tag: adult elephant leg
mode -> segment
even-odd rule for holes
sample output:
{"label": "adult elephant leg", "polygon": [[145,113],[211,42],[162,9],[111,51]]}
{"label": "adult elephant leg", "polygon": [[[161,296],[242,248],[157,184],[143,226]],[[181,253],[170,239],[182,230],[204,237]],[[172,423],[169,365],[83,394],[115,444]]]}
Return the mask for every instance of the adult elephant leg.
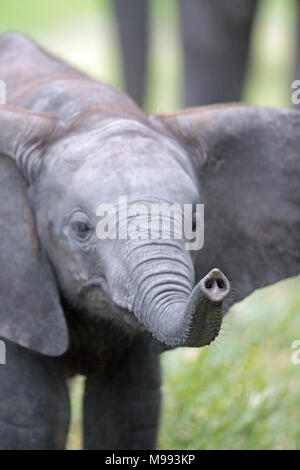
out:
{"label": "adult elephant leg", "polygon": [[115,0],[115,5],[118,28],[120,45],[121,49],[124,75],[127,93],[142,107],[144,103],[146,86],[147,64],[148,42],[149,38],[148,11],[148,0]]}
{"label": "adult elephant leg", "polygon": [[123,450],[155,449],[160,407],[160,378],[159,355],[151,341],[139,340],[126,351],[122,352],[117,360],[106,368],[105,374],[93,374],[88,376],[86,382],[84,405],[84,449]]}
{"label": "adult elephant leg", "polygon": [[0,450],[51,450],[64,448],[69,425],[69,398],[66,384],[59,359],[43,356],[6,341],[6,364],[0,364]]}
{"label": "adult elephant leg", "polygon": [[241,96],[247,61],[250,33],[255,10],[256,0],[188,0],[180,0],[180,12],[185,71],[185,106],[191,106],[202,105],[239,100]]}

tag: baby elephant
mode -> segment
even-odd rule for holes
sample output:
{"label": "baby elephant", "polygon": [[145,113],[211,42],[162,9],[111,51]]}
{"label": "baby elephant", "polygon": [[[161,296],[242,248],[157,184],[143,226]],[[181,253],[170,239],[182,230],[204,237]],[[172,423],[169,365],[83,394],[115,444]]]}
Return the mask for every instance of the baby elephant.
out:
{"label": "baby elephant", "polygon": [[[84,446],[88,449],[150,449],[155,448],[160,408],[160,385],[159,356],[162,351],[180,346],[200,347],[210,344],[218,335],[224,314],[232,303],[229,279],[236,293],[234,301],[239,301],[256,289],[300,273],[300,115],[297,111],[247,107],[242,105],[223,105],[192,109],[171,114],[147,116],[125,95],[84,75],[46,53],[26,37],[16,34],[0,35],[0,77],[7,87],[7,104],[0,106],[0,336],[6,345],[6,365],[0,365],[0,446],[4,449],[64,449],[69,423],[68,378],[80,373],[86,377],[84,404]],[[176,236],[175,217],[168,238],[157,229],[149,237],[148,215],[130,211],[132,204],[146,209],[161,206],[192,207],[196,236],[199,229],[198,204],[205,204],[205,235],[203,249],[187,249],[192,238]],[[151,223],[155,228],[168,221],[165,212],[159,212]],[[110,236],[108,228],[119,228],[117,236]],[[127,214],[120,201],[128,201]],[[120,229],[125,224],[128,228],[127,236]],[[108,205],[116,210],[105,213]],[[140,227],[130,230],[135,223]]]}

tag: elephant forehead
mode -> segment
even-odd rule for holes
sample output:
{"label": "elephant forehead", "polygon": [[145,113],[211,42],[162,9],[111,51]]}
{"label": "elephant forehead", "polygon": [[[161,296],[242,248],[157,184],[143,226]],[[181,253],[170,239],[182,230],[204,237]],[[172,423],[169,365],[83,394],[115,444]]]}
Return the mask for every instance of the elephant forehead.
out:
{"label": "elephant forehead", "polygon": [[50,162],[52,166],[65,163],[78,164],[75,166],[83,166],[91,168],[96,168],[103,163],[108,169],[117,165],[120,167],[129,167],[137,163],[146,167],[159,167],[172,164],[173,167],[179,164],[192,175],[193,169],[190,161],[185,151],[178,142],[169,136],[160,133],[144,124],[131,120],[119,119],[115,120],[108,120],[98,128],[79,134],[75,133],[67,136],[52,147]]}
{"label": "elephant forehead", "polygon": [[175,140],[138,123],[117,123],[113,121],[105,127],[80,135],[74,135],[61,142],[60,147],[53,148],[52,168],[58,178],[67,172],[71,172],[68,178],[68,192],[70,196],[75,194],[86,200],[89,198],[92,202],[96,199],[105,200],[109,202],[118,195],[127,195],[141,199],[145,196],[166,199],[185,203],[194,200],[198,200],[194,172],[190,160],[185,152]]}
{"label": "elephant forehead", "polygon": [[103,140],[99,140],[90,144],[86,151],[85,165],[90,167],[97,166],[102,162],[107,169],[117,166],[125,168],[135,165],[142,167],[161,167],[172,164],[174,166],[179,163],[187,166],[186,155],[181,151],[179,147],[163,137],[155,134],[145,135],[133,131],[112,136]]}
{"label": "elephant forehead", "polygon": [[197,190],[189,174],[184,167],[167,154],[162,155],[158,158],[151,159],[147,155],[141,154],[134,149],[128,158],[124,158],[123,154],[116,154],[106,157],[91,160],[87,162],[78,169],[72,183],[74,190],[77,194],[83,191],[85,195],[107,201],[120,195],[128,195],[134,199],[139,198],[155,196],[157,198],[167,199],[184,203],[193,200],[197,200]]}

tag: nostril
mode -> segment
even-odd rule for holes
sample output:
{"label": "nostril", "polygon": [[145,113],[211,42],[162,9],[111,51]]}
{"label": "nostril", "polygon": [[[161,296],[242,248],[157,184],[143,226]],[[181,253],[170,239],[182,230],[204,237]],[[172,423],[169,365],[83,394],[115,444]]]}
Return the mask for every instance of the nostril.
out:
{"label": "nostril", "polygon": [[201,289],[203,294],[210,300],[214,302],[220,302],[225,299],[225,297],[229,294],[230,290],[230,283],[226,277],[218,268],[214,268],[200,281]]}
{"label": "nostril", "polygon": [[226,287],[226,283],[221,279],[216,279],[217,286],[221,289],[227,288]]}
{"label": "nostril", "polygon": [[208,279],[207,281],[206,279],[205,286],[207,289],[212,289],[214,284],[214,281],[210,279]]}

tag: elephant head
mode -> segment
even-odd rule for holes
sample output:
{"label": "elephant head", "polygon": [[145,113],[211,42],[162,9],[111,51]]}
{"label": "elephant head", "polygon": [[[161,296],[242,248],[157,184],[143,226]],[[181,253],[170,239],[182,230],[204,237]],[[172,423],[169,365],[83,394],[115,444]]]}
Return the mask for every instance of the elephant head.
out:
{"label": "elephant head", "polygon": [[[66,126],[59,115],[5,106],[0,107],[0,191],[1,198],[0,213],[1,266],[0,281],[0,336],[42,353],[50,355],[61,355],[68,348],[68,333],[62,307],[65,303],[87,315],[105,318],[137,334],[148,332],[165,347],[207,345],[218,335],[224,314],[229,305],[230,279],[237,293],[235,300],[240,300],[254,290],[300,272],[300,159],[299,154],[300,132],[300,116],[294,111],[229,105],[198,108],[168,115],[145,116],[140,112],[102,112],[84,113]],[[147,231],[142,229],[137,237],[98,238],[99,205],[108,204],[116,208],[120,195],[127,197],[129,202],[149,207],[154,204],[205,204],[205,235],[203,248],[195,252],[186,249],[184,239],[156,237],[144,237]],[[127,224],[133,222],[138,215],[132,214],[127,218]]]}

